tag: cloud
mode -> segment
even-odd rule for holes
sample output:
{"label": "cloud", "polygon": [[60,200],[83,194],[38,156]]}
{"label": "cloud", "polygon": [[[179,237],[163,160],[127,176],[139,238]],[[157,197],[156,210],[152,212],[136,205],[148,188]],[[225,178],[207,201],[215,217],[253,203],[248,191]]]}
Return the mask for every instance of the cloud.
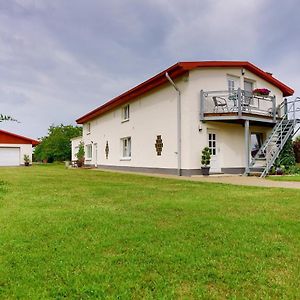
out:
{"label": "cloud", "polygon": [[48,126],[53,123],[74,123],[75,119],[108,100],[153,75],[177,61],[190,60],[211,60],[238,59],[248,60],[273,73],[299,90],[299,62],[297,50],[300,45],[296,37],[299,31],[295,6],[297,1],[287,0],[283,6],[278,2],[267,0],[240,1],[204,0],[171,1],[163,0],[113,0],[109,1],[87,0],[54,0],[50,1],[34,0],[18,0],[0,1],[0,98],[1,112],[11,114],[20,120],[20,124],[2,123],[1,127],[22,134],[38,137],[46,134]]}

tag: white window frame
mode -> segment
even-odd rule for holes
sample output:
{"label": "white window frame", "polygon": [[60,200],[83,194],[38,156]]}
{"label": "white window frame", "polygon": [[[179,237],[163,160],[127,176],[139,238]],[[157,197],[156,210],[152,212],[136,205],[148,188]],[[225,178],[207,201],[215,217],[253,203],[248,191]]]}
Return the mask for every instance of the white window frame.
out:
{"label": "white window frame", "polygon": [[131,145],[132,145],[131,141],[131,137],[125,137],[121,139],[121,160],[131,160]]}
{"label": "white window frame", "polygon": [[229,93],[236,91],[240,86],[240,77],[231,75],[227,75],[227,86],[228,92],[231,92]]}
{"label": "white window frame", "polygon": [[124,122],[129,121],[130,117],[130,105],[128,104],[122,107],[122,122]]}
{"label": "white window frame", "polygon": [[216,134],[214,133],[208,133],[208,145],[210,152],[211,156],[216,156],[217,154],[217,143]]}
{"label": "white window frame", "polygon": [[91,133],[91,124],[89,121],[86,125],[87,136],[88,135]]}
{"label": "white window frame", "polygon": [[85,150],[86,154],[86,160],[92,160],[92,144],[87,144],[86,147],[86,152]]}

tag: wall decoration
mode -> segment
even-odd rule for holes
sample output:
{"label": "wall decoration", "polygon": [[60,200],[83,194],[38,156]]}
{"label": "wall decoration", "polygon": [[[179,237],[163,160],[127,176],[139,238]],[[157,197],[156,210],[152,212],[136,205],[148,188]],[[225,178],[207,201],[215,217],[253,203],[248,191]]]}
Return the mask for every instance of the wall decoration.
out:
{"label": "wall decoration", "polygon": [[105,150],[106,159],[108,159],[109,152],[109,148],[108,141],[106,141],[106,145]]}
{"label": "wall decoration", "polygon": [[157,152],[157,156],[161,156],[163,145],[163,144],[162,140],[161,135],[157,135],[155,146],[156,152]]}

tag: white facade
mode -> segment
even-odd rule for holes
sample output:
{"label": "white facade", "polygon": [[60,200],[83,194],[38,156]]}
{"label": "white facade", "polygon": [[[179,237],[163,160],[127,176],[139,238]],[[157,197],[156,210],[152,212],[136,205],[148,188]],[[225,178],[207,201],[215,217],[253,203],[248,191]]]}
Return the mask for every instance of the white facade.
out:
{"label": "white facade", "polygon": [[[85,145],[85,164],[94,165],[99,167],[122,168],[130,168],[134,170],[175,173],[178,166],[177,113],[177,93],[171,84],[167,83],[146,93],[123,105],[109,111],[83,124],[83,133],[82,140]],[[268,88],[276,98],[276,103],[280,104],[283,100],[283,94],[280,89],[247,70],[242,70],[238,68],[202,68],[190,71],[188,75],[181,76],[175,81],[181,92],[181,140],[182,146],[181,161],[183,174],[196,174],[201,169],[201,152],[204,147],[209,145],[209,139],[215,150],[211,164],[211,171],[216,172],[238,170],[245,168],[245,137],[243,124],[236,122],[229,123],[212,121],[200,122],[200,91],[228,90],[228,78],[232,79],[236,88],[244,89],[245,81],[250,82],[253,88]],[[263,123],[250,124],[250,132],[261,134],[265,138],[273,128]],[[81,139],[72,140],[72,160],[75,156],[75,146]],[[157,149],[161,150],[160,156]],[[127,107],[129,103],[129,113]]]}
{"label": "white facade", "polygon": [[24,155],[28,155],[30,159],[31,163],[32,161],[32,145],[30,144],[0,144],[0,166],[15,166],[24,165]]}
{"label": "white facade", "polygon": [[79,146],[82,140],[82,137],[74,137],[76,138],[72,138],[71,141],[72,156],[71,159],[73,161],[77,160],[77,159],[76,155],[79,149]]}

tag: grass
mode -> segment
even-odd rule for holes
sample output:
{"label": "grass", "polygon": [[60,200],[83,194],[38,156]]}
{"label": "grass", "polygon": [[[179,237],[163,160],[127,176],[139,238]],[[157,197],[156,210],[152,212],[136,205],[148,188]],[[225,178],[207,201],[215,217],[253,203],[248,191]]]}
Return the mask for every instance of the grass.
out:
{"label": "grass", "polygon": [[67,170],[60,166],[37,166],[26,168],[0,168],[0,299],[200,299],[296,299],[300,297],[300,191],[289,189],[271,189],[213,184],[86,170]]}
{"label": "grass", "polygon": [[300,175],[283,175],[281,176],[272,176],[266,177],[269,179],[276,181],[300,181]]}

